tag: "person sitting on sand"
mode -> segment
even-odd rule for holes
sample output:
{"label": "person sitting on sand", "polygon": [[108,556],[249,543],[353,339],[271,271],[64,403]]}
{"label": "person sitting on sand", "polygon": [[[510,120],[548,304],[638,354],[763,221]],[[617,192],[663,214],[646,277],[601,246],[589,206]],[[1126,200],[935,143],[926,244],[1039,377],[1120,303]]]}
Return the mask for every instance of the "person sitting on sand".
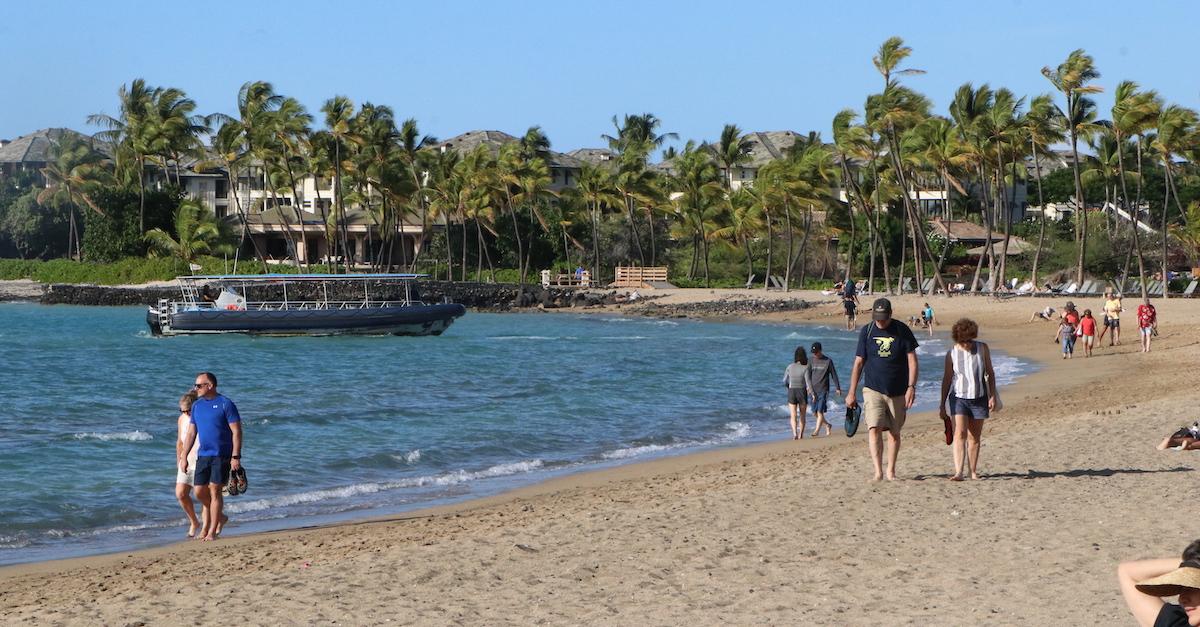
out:
{"label": "person sitting on sand", "polygon": [[1161,451],[1170,449],[1185,450],[1200,450],[1200,421],[1196,421],[1192,425],[1183,427],[1165,438],[1156,448]]}
{"label": "person sitting on sand", "polygon": [[1046,321],[1052,320],[1055,310],[1052,306],[1048,306],[1040,311],[1034,312],[1028,322],[1032,322],[1039,319]]}
{"label": "person sitting on sand", "polygon": [[832,360],[823,354],[822,342],[814,342],[811,346],[812,356],[805,374],[808,388],[811,398],[811,408],[816,418],[816,424],[811,435],[817,438],[823,426],[826,430],[826,435],[830,435],[832,430],[831,426],[826,420],[825,416],[828,404],[828,396],[831,380],[838,396],[842,396],[842,390],[835,366]]}
{"label": "person sitting on sand", "polygon": [[[1182,561],[1173,558],[1151,559],[1122,562],[1117,569],[1119,587],[1128,608],[1140,627],[1200,627],[1200,539],[1189,544],[1182,553]],[[1178,604],[1165,603],[1163,597],[1178,596]]]}
{"label": "person sitting on sand", "polygon": [[784,386],[788,389],[788,404],[790,415],[790,424],[794,440],[803,439],[806,426],[806,416],[808,391],[808,360],[803,347],[796,347],[794,354],[794,361],[785,370],[783,381]]}
{"label": "person sitting on sand", "polygon": [[[177,471],[175,490],[176,497],[189,521],[189,528],[186,536],[191,538],[195,537],[196,531],[203,526],[197,516],[191,494],[194,483],[194,469],[199,447],[199,441],[195,442],[189,451],[182,450],[191,416],[191,409],[197,398],[197,393],[193,390],[183,395],[179,400],[179,406],[180,414],[177,420],[177,436],[176,449],[177,459],[185,454],[189,463],[187,472]],[[202,516],[205,514],[202,508]]]}
{"label": "person sitting on sand", "polygon": [[964,456],[969,462],[970,478],[979,479],[977,469],[982,428],[991,411],[999,411],[999,404],[994,371],[990,357],[990,350],[987,344],[977,341],[978,325],[972,320],[964,318],[957,321],[952,328],[951,334],[955,343],[945,355],[940,399],[941,417],[945,422],[953,415],[953,453],[955,472],[950,480],[959,481],[963,479]]}

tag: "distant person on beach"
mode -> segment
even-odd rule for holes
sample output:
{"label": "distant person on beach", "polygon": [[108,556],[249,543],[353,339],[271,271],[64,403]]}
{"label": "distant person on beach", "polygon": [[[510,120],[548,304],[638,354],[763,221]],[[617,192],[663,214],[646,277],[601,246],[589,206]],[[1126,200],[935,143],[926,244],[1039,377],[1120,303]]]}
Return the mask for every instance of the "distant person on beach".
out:
{"label": "distant person on beach", "polygon": [[828,397],[831,379],[838,397],[843,394],[835,366],[832,360],[823,353],[823,347],[821,342],[814,342],[811,346],[811,358],[806,373],[808,389],[811,397],[810,407],[816,419],[816,424],[811,435],[817,438],[823,426],[826,430],[826,435],[830,435],[832,429],[825,416],[828,408]]}
{"label": "distant person on beach", "polygon": [[1074,345],[1076,340],[1075,329],[1075,325],[1072,321],[1078,318],[1064,314],[1060,320],[1060,324],[1056,334],[1056,340],[1061,343],[1063,359],[1069,359],[1073,358]]}
{"label": "distant person on beach", "polygon": [[926,302],[922,311],[922,320],[929,333],[930,338],[933,336],[933,327],[935,323],[934,311],[928,302]]}
{"label": "distant person on beach", "polygon": [[999,405],[995,377],[988,345],[977,340],[979,326],[972,320],[964,318],[957,321],[952,328],[952,337],[955,343],[945,355],[944,368],[939,406],[943,420],[953,416],[954,425],[953,450],[955,474],[949,479],[960,482],[963,478],[964,456],[969,462],[970,478],[979,479],[977,469],[982,428],[991,411],[998,411]]}
{"label": "distant person on beach", "polygon": [[1192,425],[1183,427],[1165,438],[1156,448],[1161,451],[1170,449],[1189,450],[1200,450],[1200,421],[1196,421]]}
{"label": "distant person on beach", "polygon": [[843,285],[842,292],[843,305],[847,322],[847,330],[853,330],[856,325],[856,318],[859,301],[855,284],[852,280],[848,279]]}
{"label": "distant person on beach", "polygon": [[1122,298],[1120,293],[1112,294],[1104,304],[1104,326],[1096,343],[1102,342],[1105,334],[1110,332],[1109,338],[1110,340],[1109,346],[1120,345],[1119,337],[1120,335],[1120,313],[1123,311],[1121,302]]}
{"label": "distant person on beach", "polygon": [[1156,333],[1157,321],[1157,316],[1156,309],[1147,296],[1142,304],[1138,306],[1137,315],[1142,347],[1142,352],[1150,352],[1152,336]]}
{"label": "distant person on beach", "polygon": [[194,389],[182,396],[179,401],[179,407],[180,413],[177,420],[177,437],[176,446],[177,460],[182,456],[187,458],[189,466],[188,472],[177,471],[175,491],[177,499],[189,521],[189,529],[186,536],[190,538],[195,537],[197,530],[203,527],[201,520],[197,516],[191,494],[194,483],[194,469],[200,443],[195,442],[189,450],[184,451],[183,447],[191,417],[191,409],[198,395]]}
{"label": "distant person on beach", "polygon": [[856,395],[860,375],[864,382],[863,398],[864,402],[863,421],[868,428],[868,444],[874,467],[873,480],[877,481],[884,477],[883,454],[883,431],[888,433],[886,476],[887,480],[895,480],[897,459],[901,444],[901,430],[905,421],[907,411],[914,404],[918,371],[916,350],[919,345],[910,328],[902,322],[892,319],[892,304],[887,298],[879,298],[872,305],[872,322],[867,324],[860,330],[850,384],[845,401],[848,408],[858,407]]}
{"label": "distant person on beach", "polygon": [[1076,336],[1082,340],[1086,357],[1092,356],[1096,329],[1096,321],[1090,309],[1085,309],[1079,323],[1079,327]]}
{"label": "distant person on beach", "polygon": [[1053,315],[1055,312],[1055,308],[1048,306],[1040,311],[1034,312],[1028,322],[1032,322],[1036,320],[1040,320],[1049,321],[1053,319]]}
{"label": "distant person on beach", "polygon": [[[1182,561],[1174,558],[1152,559],[1122,562],[1117,569],[1119,587],[1128,608],[1140,627],[1195,627],[1200,625],[1200,539],[1189,544],[1182,553]],[[1178,596],[1178,604],[1166,603],[1162,598]]]}
{"label": "distant person on beach", "polygon": [[[217,377],[209,372],[201,372],[196,376],[194,388],[199,396],[193,405],[185,439],[181,450],[190,450],[198,438],[199,446],[194,469],[194,480],[197,499],[207,508],[200,539],[208,541],[216,540],[228,519],[223,512],[222,486],[228,481],[231,471],[241,467],[242,429],[240,416],[236,406],[231,400],[217,392]],[[178,461],[179,470],[186,474],[190,468],[188,459],[180,454]]]}
{"label": "distant person on beach", "polygon": [[788,389],[788,404],[790,415],[790,423],[794,440],[803,439],[806,426],[806,416],[808,392],[808,369],[809,363],[803,347],[796,347],[794,354],[794,360],[785,370],[783,381],[784,386]]}

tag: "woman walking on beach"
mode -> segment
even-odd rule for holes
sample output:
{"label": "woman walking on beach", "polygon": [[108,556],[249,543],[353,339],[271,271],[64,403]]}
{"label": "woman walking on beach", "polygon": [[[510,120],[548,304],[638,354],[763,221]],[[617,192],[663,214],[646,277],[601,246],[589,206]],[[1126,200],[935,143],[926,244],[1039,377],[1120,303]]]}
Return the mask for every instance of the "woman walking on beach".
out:
{"label": "woman walking on beach", "polygon": [[[187,534],[189,538],[195,537],[196,530],[203,525],[197,516],[191,496],[194,480],[195,462],[198,454],[199,444],[198,439],[187,453],[188,465],[188,473],[177,471],[175,490],[177,499],[189,521],[189,529]],[[193,390],[183,395],[179,401],[180,414],[177,420],[176,460],[183,454],[182,448],[185,443],[185,437],[190,420],[192,406],[198,397],[197,392]]]}
{"label": "woman walking on beach", "polygon": [[941,390],[941,413],[943,421],[953,414],[954,424],[953,450],[955,473],[950,480],[959,481],[963,479],[964,456],[969,460],[970,477],[978,480],[977,468],[982,428],[991,411],[997,410],[999,402],[996,389],[995,376],[987,344],[977,341],[978,325],[972,320],[964,318],[956,322],[952,329],[952,337],[955,343],[945,356],[945,364]]}
{"label": "woman walking on beach", "polygon": [[1142,347],[1142,352],[1150,352],[1150,348],[1152,336],[1156,333],[1157,319],[1156,309],[1147,296],[1142,304],[1138,306],[1137,313],[1141,343]]}
{"label": "woman walking on beach", "polygon": [[1085,357],[1091,357],[1095,340],[1096,321],[1090,309],[1085,309],[1080,320],[1078,336],[1082,339],[1085,352]]}
{"label": "woman walking on beach", "polygon": [[[1119,587],[1130,612],[1141,627],[1183,627],[1200,625],[1200,539],[1187,545],[1182,555],[1182,562],[1174,558],[1151,559],[1123,562],[1117,569]],[[1162,598],[1178,596],[1178,604],[1166,603]]]}
{"label": "woman walking on beach", "polygon": [[785,369],[783,383],[788,390],[788,403],[790,414],[790,423],[794,441],[803,438],[806,425],[806,418],[808,390],[808,359],[803,347],[796,347],[794,354],[794,361]]}

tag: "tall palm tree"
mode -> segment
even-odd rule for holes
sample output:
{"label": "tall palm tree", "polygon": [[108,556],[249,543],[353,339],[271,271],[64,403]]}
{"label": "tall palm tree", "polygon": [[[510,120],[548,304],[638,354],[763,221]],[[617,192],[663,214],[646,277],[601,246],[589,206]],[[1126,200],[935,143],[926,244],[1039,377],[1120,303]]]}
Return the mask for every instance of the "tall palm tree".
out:
{"label": "tall palm tree", "polygon": [[1035,250],[1031,274],[1032,285],[1038,285],[1038,272],[1041,253],[1044,246],[1047,224],[1041,174],[1040,155],[1047,153],[1050,145],[1063,141],[1062,126],[1057,119],[1058,113],[1050,94],[1042,94],[1032,99],[1025,117],[1025,131],[1034,161],[1034,169],[1038,192],[1038,203],[1041,208],[1039,223],[1039,238]]}
{"label": "tall palm tree", "polygon": [[145,232],[145,172],[147,159],[151,151],[150,142],[150,131],[152,110],[157,94],[157,89],[147,85],[144,79],[139,78],[132,81],[128,86],[123,85],[118,89],[119,113],[116,117],[105,114],[93,114],[87,117],[88,124],[103,126],[106,130],[97,133],[95,137],[113,146],[117,161],[117,169],[127,175],[131,172],[135,175],[139,188],[139,232]]}
{"label": "tall palm tree", "polygon": [[604,209],[620,206],[623,202],[613,183],[611,174],[607,169],[585,162],[582,167],[572,192],[581,200],[589,213],[590,228],[592,233],[592,261],[591,276],[598,281],[602,275],[600,255],[600,224]]}
{"label": "tall palm tree", "polygon": [[87,208],[103,216],[103,212],[90,196],[98,186],[108,183],[111,179],[104,157],[88,142],[79,136],[67,133],[54,142],[51,153],[53,159],[41,171],[47,185],[37,195],[37,203],[43,206],[53,205],[67,208],[70,215],[68,251],[75,259],[81,259],[80,230],[75,218],[76,210]]}
{"label": "tall palm tree", "polygon": [[712,232],[713,237],[727,240],[734,247],[741,247],[745,254],[747,277],[747,283],[753,280],[753,258],[750,241],[760,232],[764,225],[761,205],[750,192],[749,188],[742,188],[724,196],[727,223]]}
{"label": "tall palm tree", "polygon": [[339,228],[343,256],[349,256],[349,240],[347,218],[344,200],[345,196],[342,178],[344,159],[348,157],[346,146],[348,142],[353,141],[351,125],[355,114],[355,106],[352,100],[345,96],[337,95],[327,100],[321,108],[326,128],[332,141],[334,174],[333,190],[336,218]]}
{"label": "tall palm tree", "polygon": [[[710,285],[709,244],[719,226],[718,219],[723,209],[721,199],[725,196],[717,168],[708,151],[696,146],[693,142],[689,142],[676,160],[675,188],[678,194],[675,200],[678,212],[691,231],[694,247],[699,247],[703,253],[705,280],[706,287]],[[693,261],[693,277],[695,261]]]}
{"label": "tall palm tree", "polygon": [[[1126,177],[1126,169],[1123,151],[1118,151],[1118,166],[1121,189],[1121,204],[1133,222],[1131,232],[1133,241],[1132,252],[1137,255],[1139,278],[1143,299],[1147,296],[1145,282],[1146,273],[1140,237],[1141,139],[1142,134],[1153,126],[1162,105],[1155,91],[1140,91],[1138,84],[1132,81],[1121,81],[1114,91],[1114,103],[1112,109],[1112,131],[1118,142],[1122,143],[1131,138],[1137,138],[1138,171],[1137,175],[1139,192],[1137,201],[1131,206]],[[1121,277],[1128,277],[1129,256],[1127,255]]]}
{"label": "tall palm tree", "polygon": [[[980,213],[986,228],[989,244],[991,240],[992,224],[991,213],[988,208],[988,178],[985,174],[990,152],[986,135],[982,130],[982,120],[993,106],[994,93],[988,85],[984,84],[976,88],[970,83],[965,83],[956,90],[954,99],[950,106],[950,113],[973,166],[981,197]],[[985,247],[984,253],[977,261],[970,288],[973,293],[980,288],[980,276],[985,258],[988,262],[990,276],[994,265],[993,249],[990,245]]]}
{"label": "tall palm tree", "polygon": [[[1174,197],[1177,208],[1186,226],[1187,216],[1182,207],[1174,184],[1175,156],[1183,154],[1197,143],[1197,127],[1200,121],[1195,111],[1179,105],[1172,104],[1163,108],[1158,118],[1156,126],[1157,135],[1151,146],[1162,160],[1165,182],[1165,194],[1162,211],[1161,224],[1161,272],[1165,286],[1168,278],[1168,252],[1167,248],[1168,216],[1171,198]],[[1169,292],[1164,286],[1164,295]]]}
{"label": "tall palm tree", "polygon": [[[431,169],[428,149],[437,143],[437,138],[429,135],[422,136],[418,128],[417,121],[413,118],[408,118],[401,124],[399,132],[400,148],[400,156],[406,165],[416,191],[413,196],[422,227],[421,238],[425,237],[429,230],[429,221],[426,195],[423,190],[427,184],[426,175]],[[425,247],[421,246],[414,255],[413,264],[417,263],[421,253]]]}
{"label": "tall palm tree", "polygon": [[174,256],[185,264],[191,264],[197,255],[229,252],[232,247],[222,241],[223,237],[219,225],[211,212],[198,201],[188,199],[181,202],[175,213],[173,222],[175,237],[162,229],[156,228],[146,233],[144,237],[149,246],[149,256]]}
{"label": "tall palm tree", "polygon": [[733,174],[734,168],[739,166],[749,161],[751,150],[754,142],[735,124],[727,124],[723,127],[718,144],[708,146],[715,154],[717,160],[725,171],[724,184],[726,189],[732,190]]}
{"label": "tall palm tree", "polygon": [[[925,164],[935,172],[942,184],[943,202],[942,213],[948,229],[953,221],[951,206],[951,188],[964,196],[968,193],[952,173],[965,167],[971,162],[966,147],[962,144],[957,131],[950,120],[940,117],[931,117],[915,129],[911,139],[912,151],[918,154]],[[943,248],[935,267],[935,271],[940,275],[950,243],[948,239]]]}
{"label": "tall palm tree", "polygon": [[1065,98],[1065,108],[1059,108],[1059,119],[1064,121],[1071,146],[1073,175],[1078,215],[1077,224],[1077,241],[1078,245],[1076,283],[1083,284],[1085,256],[1087,241],[1087,224],[1086,203],[1080,173],[1078,145],[1081,134],[1086,135],[1090,133],[1094,122],[1095,105],[1085,95],[1102,92],[1102,88],[1088,83],[1099,78],[1100,74],[1094,65],[1094,60],[1082,49],[1076,49],[1070,53],[1065,61],[1054,69],[1043,67],[1042,73]]}

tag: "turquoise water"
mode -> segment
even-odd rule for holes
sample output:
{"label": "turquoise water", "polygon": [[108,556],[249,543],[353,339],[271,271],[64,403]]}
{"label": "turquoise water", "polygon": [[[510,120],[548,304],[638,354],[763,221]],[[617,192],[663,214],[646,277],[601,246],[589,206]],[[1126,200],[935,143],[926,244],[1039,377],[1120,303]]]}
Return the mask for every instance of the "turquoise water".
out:
{"label": "turquoise water", "polygon": [[[249,493],[226,500],[234,534],[382,514],[488,494],[559,474],[685,451],[789,437],[782,373],[795,346],[821,339],[847,384],[854,336],[830,327],[710,322],[554,314],[467,314],[440,337],[255,338],[236,336],[148,337],[142,308],[99,308],[0,304],[0,342],[6,362],[0,381],[0,564],[121,550],[181,539],[187,525],[173,495],[176,404],[199,370],[215,371],[221,391],[237,403],[245,422],[244,463],[250,478]],[[927,409],[934,403],[946,339],[923,340],[920,400]],[[1001,356],[996,363],[1001,383],[1025,369],[1017,360]],[[836,403],[829,415],[839,417],[843,406]]]}

